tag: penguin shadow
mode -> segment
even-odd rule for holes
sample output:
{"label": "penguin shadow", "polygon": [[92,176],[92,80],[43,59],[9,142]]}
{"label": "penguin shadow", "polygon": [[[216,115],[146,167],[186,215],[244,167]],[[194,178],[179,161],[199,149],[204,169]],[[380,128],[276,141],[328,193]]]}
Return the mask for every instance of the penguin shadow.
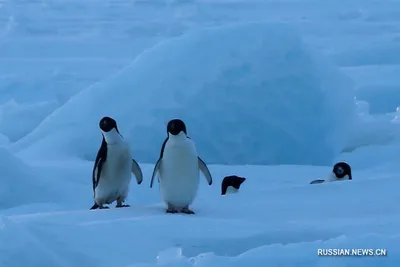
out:
{"label": "penguin shadow", "polygon": [[300,231],[276,230],[256,235],[246,237],[236,238],[212,239],[214,238],[205,239],[185,240],[176,245],[181,247],[183,256],[190,257],[195,257],[201,254],[211,252],[218,256],[224,256],[235,257],[248,251],[259,247],[275,245],[284,245],[308,242],[316,242],[320,241],[323,242],[340,237],[343,233],[335,232],[331,232],[308,229],[310,230]]}

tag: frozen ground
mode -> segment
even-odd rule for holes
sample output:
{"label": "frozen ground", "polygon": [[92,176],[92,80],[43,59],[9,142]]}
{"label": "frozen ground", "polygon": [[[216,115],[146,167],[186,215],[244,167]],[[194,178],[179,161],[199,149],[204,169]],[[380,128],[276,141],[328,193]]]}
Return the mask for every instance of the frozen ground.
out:
{"label": "frozen ground", "polygon": [[[398,225],[399,221],[398,194],[398,168],[378,165],[373,168],[358,167],[354,173],[354,181],[322,185],[309,185],[310,180],[323,177],[330,171],[330,167],[284,166],[209,166],[215,178],[215,185],[209,188],[202,178],[199,196],[192,208],[198,213],[194,216],[166,215],[160,203],[157,190],[148,188],[148,178],[142,186],[132,185],[130,200],[131,208],[87,211],[91,204],[89,174],[90,162],[63,162],[58,164],[35,166],[36,172],[44,175],[35,177],[48,184],[43,189],[34,184],[29,191],[21,187],[16,193],[24,197],[25,205],[20,202],[2,211],[0,258],[3,267],[33,266],[233,266],[310,266],[395,266],[400,259]],[[316,251],[321,248],[387,248],[388,257],[318,257]],[[248,178],[237,195],[220,196],[219,185],[223,176],[236,173]],[[145,177],[149,177],[152,165],[143,165]],[[34,203],[36,191],[42,194],[42,203]],[[65,182],[62,187],[56,180]],[[28,196],[23,196],[23,192],[30,192]]]}
{"label": "frozen ground", "polygon": [[[0,267],[77,266],[99,267],[202,266],[378,267],[397,266],[400,259],[399,157],[400,141],[400,87],[399,79],[400,1],[390,0],[313,1],[309,0],[261,1],[228,0],[156,1],[15,1],[0,1],[0,263]],[[188,121],[189,133],[196,142],[203,158],[209,163],[215,182],[210,188],[201,178],[201,187],[193,207],[195,216],[165,215],[157,188],[149,189],[149,177],[165,132],[164,127],[169,117],[180,115]],[[100,136],[96,123],[104,114],[117,117],[122,134],[131,142],[133,152],[143,168],[145,180],[141,186],[132,183],[129,201],[131,208],[87,211],[92,204],[91,171]],[[382,257],[319,257],[316,251],[321,248],[386,248],[389,255]],[[327,176],[334,162],[345,159],[353,168],[354,181],[310,186],[309,181]],[[248,178],[237,195],[220,196],[220,183],[223,176],[235,174]],[[210,30],[203,30],[207,26],[219,26]]]}

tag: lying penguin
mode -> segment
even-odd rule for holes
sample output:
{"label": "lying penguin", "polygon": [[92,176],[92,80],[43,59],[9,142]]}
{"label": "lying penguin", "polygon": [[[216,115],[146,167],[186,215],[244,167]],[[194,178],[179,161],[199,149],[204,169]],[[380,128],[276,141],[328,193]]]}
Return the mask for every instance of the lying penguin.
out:
{"label": "lying penguin", "polygon": [[225,176],[221,184],[221,195],[224,195],[238,192],[242,183],[246,180],[246,178],[237,176],[236,175],[233,175],[229,176]]}
{"label": "lying penguin", "polygon": [[329,175],[327,179],[325,180],[320,179],[312,181],[310,184],[316,184],[332,182],[337,181],[352,180],[351,168],[350,165],[345,162],[339,162],[334,165],[332,172]]}

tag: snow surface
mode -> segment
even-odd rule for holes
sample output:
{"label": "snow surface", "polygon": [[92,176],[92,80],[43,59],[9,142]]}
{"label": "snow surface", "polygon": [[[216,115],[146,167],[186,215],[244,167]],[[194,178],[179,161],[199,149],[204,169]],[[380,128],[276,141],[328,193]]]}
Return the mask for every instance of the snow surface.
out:
{"label": "snow surface", "polygon": [[[116,74],[110,79],[83,90],[50,116],[30,134],[15,145],[24,154],[30,154],[39,148],[31,143],[53,138],[54,132],[63,131],[71,138],[76,138],[87,145],[69,152],[82,158],[96,150],[99,142],[97,125],[88,122],[95,122],[103,116],[111,116],[117,120],[125,137],[132,144],[137,160],[150,163],[157,161],[161,144],[166,135],[166,124],[171,118],[180,117],[186,122],[189,134],[197,143],[199,152],[209,163],[232,164],[329,164],[343,149],[353,121],[355,106],[353,93],[348,80],[339,73],[314,59],[302,44],[298,36],[284,25],[251,23],[219,27],[195,32],[163,42],[141,54],[133,63]],[[41,148],[53,156],[66,148],[50,145],[50,152],[40,144]]]}
{"label": "snow surface", "polygon": [[[99,267],[204,266],[376,267],[397,266],[400,261],[399,203],[400,97],[399,69],[400,1],[351,0],[347,1],[275,0],[107,1],[45,1],[2,1],[0,5],[0,267],[77,266]],[[201,178],[199,193],[192,207],[196,215],[166,214],[157,188],[149,189],[149,181],[165,132],[165,124],[171,116],[180,116],[187,121],[189,134],[194,140],[202,157],[208,162],[215,181],[210,188]],[[132,208],[89,211],[93,203],[91,176],[93,161],[101,139],[97,121],[104,115],[111,115],[117,119],[121,133],[131,142],[134,157],[138,159],[144,174],[144,184],[132,183],[128,202]],[[322,248],[386,248],[389,255],[381,257],[319,257],[316,251]],[[335,162],[346,160],[353,168],[353,180],[310,186],[310,180],[326,178]],[[237,194],[220,196],[220,184],[224,176],[234,174],[248,178]]]}

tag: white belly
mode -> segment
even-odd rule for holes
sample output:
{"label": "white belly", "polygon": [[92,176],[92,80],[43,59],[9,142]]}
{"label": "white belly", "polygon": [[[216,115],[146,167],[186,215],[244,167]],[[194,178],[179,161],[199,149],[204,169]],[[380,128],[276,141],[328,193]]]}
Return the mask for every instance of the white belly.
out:
{"label": "white belly", "polygon": [[228,186],[227,189],[226,194],[233,194],[238,193],[238,189],[237,189],[232,186]]}
{"label": "white belly", "polygon": [[165,203],[172,205],[177,208],[182,208],[191,204],[194,200],[196,196],[199,184],[199,171],[197,155],[195,148],[191,144],[188,146],[166,146],[160,168],[160,193]]}
{"label": "white belly", "polygon": [[347,175],[345,175],[342,179],[338,179],[332,171],[328,176],[326,180],[325,179],[325,183],[333,182],[338,181],[342,181],[349,180],[349,176]]}
{"label": "white belly", "polygon": [[129,190],[129,186],[131,179],[131,174],[132,158],[128,146],[122,146],[119,144],[115,145],[109,145],[107,153],[107,159],[103,166],[98,185],[95,190],[95,200],[98,204],[102,202],[107,204],[111,203],[119,198],[123,200],[127,197]]}

